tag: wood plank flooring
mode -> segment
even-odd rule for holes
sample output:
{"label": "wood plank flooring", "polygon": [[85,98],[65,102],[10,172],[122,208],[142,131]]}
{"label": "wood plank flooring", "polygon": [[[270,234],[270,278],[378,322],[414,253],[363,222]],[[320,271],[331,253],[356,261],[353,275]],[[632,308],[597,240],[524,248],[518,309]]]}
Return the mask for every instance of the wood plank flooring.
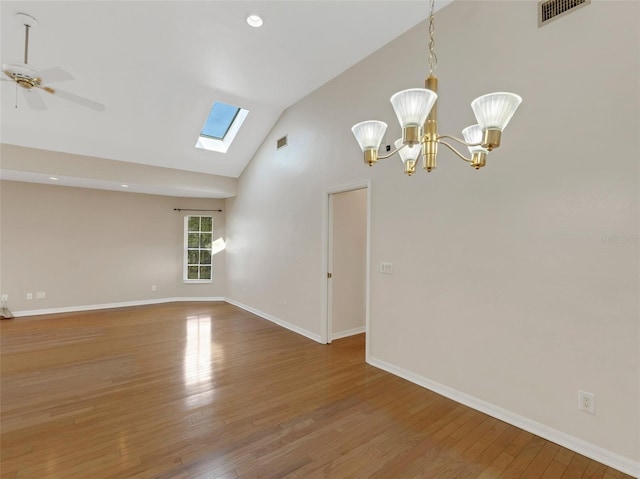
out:
{"label": "wood plank flooring", "polygon": [[364,363],[364,335],[342,339],[329,346],[316,343],[226,303],[177,303],[161,305],[15,319],[0,322],[1,358],[1,442],[0,473],[2,478],[106,479],[137,478],[185,479],[190,478],[401,478],[576,478],[629,479],[626,475],[424,389]]}

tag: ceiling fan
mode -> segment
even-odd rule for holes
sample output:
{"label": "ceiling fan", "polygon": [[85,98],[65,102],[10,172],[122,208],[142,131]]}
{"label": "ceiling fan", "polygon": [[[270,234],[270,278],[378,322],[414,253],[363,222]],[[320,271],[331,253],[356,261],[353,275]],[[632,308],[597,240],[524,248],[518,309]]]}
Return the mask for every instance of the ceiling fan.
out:
{"label": "ceiling fan", "polygon": [[28,63],[29,31],[39,22],[33,17],[24,13],[17,13],[16,17],[25,27],[25,40],[24,63],[8,63],[2,65],[2,71],[10,79],[2,78],[6,82],[11,81],[21,87],[26,101],[30,108],[37,110],[47,110],[46,104],[39,94],[38,89],[97,111],[104,111],[106,106],[88,99],[47,85],[50,83],[73,79],[72,75],[61,68],[55,67],[43,70],[37,70],[31,67]]}

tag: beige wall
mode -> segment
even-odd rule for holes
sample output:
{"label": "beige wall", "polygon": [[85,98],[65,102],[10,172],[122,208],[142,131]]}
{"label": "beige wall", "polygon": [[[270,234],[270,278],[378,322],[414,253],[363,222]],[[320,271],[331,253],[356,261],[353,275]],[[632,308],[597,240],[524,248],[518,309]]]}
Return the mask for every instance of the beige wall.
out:
{"label": "beige wall", "polygon": [[331,230],[332,240],[330,249],[332,278],[331,283],[331,306],[332,338],[336,339],[361,332],[365,325],[366,250],[367,240],[367,189],[361,189],[331,194]]}
{"label": "beige wall", "polygon": [[[224,201],[181,198],[5,181],[0,183],[1,218],[0,285],[1,293],[9,295],[9,308],[14,312],[155,300],[180,297],[221,297],[225,295],[225,274],[224,251],[214,258],[214,284],[184,285],[182,279],[183,216],[190,213],[173,211],[174,208],[223,209]],[[213,213],[215,236],[224,236],[224,213]],[[36,300],[38,291],[46,292],[46,300]],[[26,292],[33,292],[33,300],[26,300]],[[152,291],[152,285],[157,285],[157,291]]]}
{"label": "beige wall", "polygon": [[[535,1],[455,2],[439,12],[436,27],[440,85],[440,131],[455,134],[474,120],[468,103],[478,95],[497,90],[516,91],[525,101],[504,134],[503,147],[491,154],[487,168],[476,172],[444,150],[435,173],[404,177],[398,159],[382,161],[373,168],[366,168],[349,128],[359,120],[380,119],[390,123],[390,140],[400,135],[388,98],[398,90],[421,85],[425,75],[426,26],[421,24],[286,111],[239,180],[239,195],[228,202],[228,297],[320,336],[323,322],[322,205],[325,190],[371,179],[371,265],[392,261],[394,275],[383,275],[371,267],[370,360],[420,381],[440,385],[474,402],[505,412],[542,433],[613,462],[635,465],[640,460],[639,280],[639,30],[640,2],[597,1],[538,30]],[[577,411],[579,388],[596,394],[597,415]],[[275,140],[287,133],[290,146],[276,152]]]}
{"label": "beige wall", "polygon": [[[376,117],[390,123],[389,140],[400,134],[387,98],[400,89],[421,85],[425,74],[425,24],[415,28],[286,111],[240,179],[238,197],[226,201],[228,251],[216,258],[214,285],[181,285],[182,219],[172,208],[219,208],[223,201],[186,199],[9,182],[0,182],[0,288],[15,311],[170,298],[226,296],[320,338],[323,325],[323,204],[326,190],[371,180],[371,292],[368,357],[371,362],[509,413],[557,439],[568,438],[585,450],[613,462],[640,461],[639,219],[639,34],[640,2],[593,1],[591,5],[539,29],[536,25],[536,2],[455,2],[439,13],[436,28],[440,84],[440,125],[442,132],[455,134],[473,121],[469,100],[491,90],[517,91],[525,100],[485,170],[477,172],[442,150],[437,171],[406,178],[395,158],[366,169],[349,128],[358,121]],[[576,411],[578,388],[597,394],[597,415]],[[394,275],[381,275],[375,265],[382,261],[393,262]],[[47,291],[47,300],[24,300],[25,292]],[[276,152],[274,140],[288,133],[289,146]],[[216,231],[225,218],[216,216]]]}

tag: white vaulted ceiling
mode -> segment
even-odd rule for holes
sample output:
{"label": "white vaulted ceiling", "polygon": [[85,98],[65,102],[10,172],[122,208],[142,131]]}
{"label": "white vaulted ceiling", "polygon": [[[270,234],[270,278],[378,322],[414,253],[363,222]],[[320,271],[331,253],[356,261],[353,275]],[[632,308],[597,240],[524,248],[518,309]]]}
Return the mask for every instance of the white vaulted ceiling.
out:
{"label": "white vaulted ceiling", "polygon": [[[127,179],[124,174],[115,181],[115,171],[129,163],[192,173],[238,178],[283,110],[427,17],[427,1],[135,1],[34,1],[1,2],[1,63],[23,62],[24,28],[14,17],[17,12],[28,13],[40,22],[30,33],[29,64],[38,69],[58,66],[71,73],[75,79],[51,85],[104,104],[105,112],[98,112],[41,92],[48,108],[45,112],[30,109],[12,82],[1,82],[1,142],[13,148],[3,149],[2,178],[41,182],[56,174],[93,187],[102,181],[117,187]],[[226,155],[194,148],[197,138],[214,99],[237,105],[251,112]],[[108,178],[69,167],[62,173],[55,172],[55,161],[60,155],[52,156],[48,170],[33,166],[22,171],[17,160],[7,154],[22,151],[12,146],[90,157],[110,171]],[[264,27],[255,30],[247,25],[246,16],[255,12],[264,18]],[[227,187],[195,195],[225,197],[234,194]],[[188,186],[181,194],[188,195]]]}

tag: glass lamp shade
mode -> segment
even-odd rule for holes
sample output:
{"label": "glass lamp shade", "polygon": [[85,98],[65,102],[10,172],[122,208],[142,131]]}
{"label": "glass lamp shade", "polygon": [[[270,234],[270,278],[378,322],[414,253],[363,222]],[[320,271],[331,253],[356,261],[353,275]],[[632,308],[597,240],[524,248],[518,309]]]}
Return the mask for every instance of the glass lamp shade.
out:
{"label": "glass lamp shade", "polygon": [[358,123],[352,127],[352,131],[359,145],[363,152],[369,149],[378,150],[388,126],[385,122],[372,120],[373,121],[366,121]]}
{"label": "glass lamp shade", "polygon": [[[403,164],[408,160],[417,160],[421,152],[421,144],[417,144],[412,146],[406,146],[398,151],[400,157]],[[401,138],[395,141],[395,145],[396,149],[398,149],[403,146],[403,141]]]}
{"label": "glass lamp shade", "polygon": [[471,106],[478,121],[480,127],[483,131],[489,129],[499,129],[501,132],[506,127],[513,115],[522,101],[522,98],[517,94],[505,92],[497,92],[484,95],[477,98],[471,102]]}
{"label": "glass lamp shade", "polygon": [[[478,124],[469,126],[462,130],[463,137],[467,143],[482,143],[483,135],[482,130]],[[477,151],[483,152],[487,152],[487,150],[481,146],[467,146],[471,154]]]}
{"label": "glass lamp shade", "polygon": [[426,119],[437,98],[437,94],[429,89],[416,88],[404,90],[394,94],[390,99],[394,110],[400,123],[403,128],[412,125],[422,126]]}

